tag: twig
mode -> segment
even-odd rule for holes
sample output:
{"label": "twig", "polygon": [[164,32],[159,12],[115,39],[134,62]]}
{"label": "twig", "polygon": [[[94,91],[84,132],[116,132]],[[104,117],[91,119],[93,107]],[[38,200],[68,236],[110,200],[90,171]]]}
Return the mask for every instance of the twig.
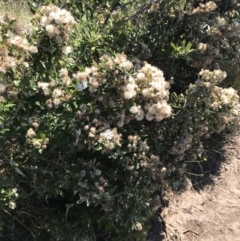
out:
{"label": "twig", "polygon": [[30,232],[34,238],[35,240],[35,236],[31,230],[24,224],[15,217],[10,213],[6,210],[4,209],[2,210],[13,218],[18,222]]}
{"label": "twig", "polygon": [[[140,14],[144,12],[146,10],[152,5],[150,4],[143,4],[139,10],[134,14],[123,20],[121,20],[118,22],[116,23],[122,25],[129,21],[130,20],[136,17]],[[116,27],[112,27],[112,30],[111,28],[110,33],[113,33],[116,29]]]}
{"label": "twig", "polygon": [[188,229],[184,231],[183,230],[183,234],[184,234],[188,232],[190,232],[196,235],[200,235],[196,232]]}
{"label": "twig", "polygon": [[118,8],[123,8],[127,6],[127,5],[132,3],[135,1],[131,1],[124,4],[120,4],[120,1],[118,0],[116,0],[112,5],[110,10],[109,13],[105,19],[105,20],[103,24],[104,27],[107,23],[110,17],[112,12]]}
{"label": "twig", "polygon": [[203,232],[195,241],[201,240],[199,239],[207,232]]}
{"label": "twig", "polygon": [[220,151],[214,150],[213,151],[215,152],[219,154],[220,154],[222,160],[223,155]]}
{"label": "twig", "polygon": [[115,198],[122,195],[127,195],[131,194],[131,193],[124,191],[113,195],[113,198]]}

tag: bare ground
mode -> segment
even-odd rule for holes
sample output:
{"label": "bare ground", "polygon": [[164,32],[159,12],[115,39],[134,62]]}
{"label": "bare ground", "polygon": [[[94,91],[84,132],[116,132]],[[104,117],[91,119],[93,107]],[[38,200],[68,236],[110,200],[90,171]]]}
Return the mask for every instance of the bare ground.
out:
{"label": "bare ground", "polygon": [[147,240],[160,241],[240,241],[240,136],[236,135],[226,142],[219,151],[215,151],[219,155],[214,155],[207,166],[210,170],[204,169],[207,179],[202,187],[196,189],[192,181],[189,180],[185,191],[177,194],[172,192],[168,193],[166,198],[169,203],[161,210],[161,216],[163,220],[163,224],[158,227],[159,233]]}
{"label": "bare ground", "polygon": [[[161,215],[164,220],[166,228],[166,236],[163,240],[168,241],[172,240],[177,241],[221,241],[240,241],[240,136],[234,136],[231,141],[227,142],[221,150],[225,160],[218,171],[217,176],[209,177],[214,181],[197,192],[193,187],[190,179],[186,191],[179,194],[168,194],[172,197],[169,200],[168,207],[163,209]],[[217,158],[224,158],[218,155]],[[219,162],[215,158],[215,163]],[[214,164],[210,167],[214,168]]]}

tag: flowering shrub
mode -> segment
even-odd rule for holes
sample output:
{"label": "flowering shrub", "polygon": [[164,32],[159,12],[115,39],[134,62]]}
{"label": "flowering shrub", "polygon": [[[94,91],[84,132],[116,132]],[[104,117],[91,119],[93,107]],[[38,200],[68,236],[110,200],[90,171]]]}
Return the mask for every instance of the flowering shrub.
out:
{"label": "flowering shrub", "polygon": [[[6,237],[33,240],[34,238],[50,240],[122,240],[123,234],[126,240],[145,240],[148,228],[149,219],[160,207],[160,190],[169,185],[167,181],[180,177],[182,183],[186,177],[185,160],[200,160],[204,158],[203,140],[215,132],[219,133],[232,124],[238,122],[239,104],[239,97],[234,89],[216,86],[226,77],[226,71],[202,69],[195,84],[190,84],[186,92],[180,94],[170,93],[170,82],[165,80],[163,72],[158,68],[144,61],[137,69],[124,53],[103,54],[98,58],[93,54],[84,64],[79,61],[79,45],[86,46],[77,37],[78,22],[69,11],[51,4],[39,8],[33,18],[33,31],[26,36],[11,33],[12,22],[7,15],[0,16],[1,32],[0,44],[1,48],[0,57],[0,138],[1,190],[0,205],[4,212],[0,213],[0,229],[2,237]],[[174,179],[173,186],[181,185]]]}
{"label": "flowering shrub", "polygon": [[[238,117],[240,108],[239,101],[239,97],[236,90],[232,88],[222,88],[215,85],[219,84],[226,76],[226,72],[219,70],[210,71],[202,69],[199,74],[199,78],[194,85],[191,83],[186,93],[185,101],[182,109],[179,113],[177,118],[186,115],[186,119],[184,118],[183,128],[178,138],[180,140],[175,142],[171,149],[171,154],[177,155],[176,160],[181,160],[186,157],[186,151],[190,150],[190,154],[193,155],[192,160],[200,158],[203,158],[204,152],[203,145],[203,141],[210,137],[214,133],[221,133],[226,127],[234,124],[238,126],[239,117]],[[196,147],[196,153],[194,150]]]}
{"label": "flowering shrub", "polygon": [[217,0],[209,1],[189,0],[185,1],[166,0],[159,2],[154,2],[150,9],[141,15],[141,29],[146,29],[146,31],[139,34],[137,40],[128,42],[126,54],[130,54],[141,60],[146,60],[150,63],[161,67],[167,79],[174,78],[173,90],[179,93],[185,91],[193,80],[197,78],[197,75],[202,68],[212,70],[219,68],[227,72],[227,77],[222,84],[226,86],[231,85],[238,89],[238,82],[236,79],[236,73],[238,76],[239,56],[239,11],[240,4],[236,1],[229,1]]}
{"label": "flowering shrub", "polygon": [[55,40],[58,45],[63,45],[69,38],[69,33],[76,23],[71,13],[64,9],[61,9],[56,6],[52,5],[48,5],[50,6],[42,6],[39,10],[39,14],[38,14],[34,17],[40,22],[39,26],[41,30],[45,31],[47,35],[48,36],[52,38],[54,37]]}

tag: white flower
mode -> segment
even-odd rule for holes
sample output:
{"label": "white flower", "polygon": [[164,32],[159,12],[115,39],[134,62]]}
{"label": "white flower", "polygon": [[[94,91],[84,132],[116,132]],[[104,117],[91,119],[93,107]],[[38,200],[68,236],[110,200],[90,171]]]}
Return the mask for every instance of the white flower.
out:
{"label": "white flower", "polygon": [[142,81],[146,79],[145,74],[140,72],[141,73],[138,73],[136,77],[138,78],[136,79]]}
{"label": "white flower", "polygon": [[56,90],[55,88],[52,94],[52,97],[55,98],[57,98],[63,95],[63,93],[61,89],[56,88]]}
{"label": "white flower", "polygon": [[136,95],[136,91],[132,90],[134,91],[126,91],[124,92],[124,96],[126,99],[130,99],[134,97]]}
{"label": "white flower", "polygon": [[127,76],[127,82],[135,85],[135,81],[133,77],[131,76]]}
{"label": "white flower", "polygon": [[146,119],[149,121],[153,120],[154,118],[155,117],[148,112],[146,116]]}
{"label": "white flower", "polygon": [[86,70],[85,72],[77,72],[77,73],[73,75],[73,77],[80,81],[82,80],[86,80],[89,76],[89,74]]}
{"label": "white flower", "polygon": [[133,114],[137,114],[139,110],[139,107],[135,106],[133,106],[130,108],[130,112]]}
{"label": "white flower", "polygon": [[137,115],[135,116],[136,120],[140,121],[144,119],[144,111],[140,109]]}
{"label": "white flower", "polygon": [[91,74],[92,73],[92,69],[88,67],[85,67],[85,73],[87,73],[87,75]]}
{"label": "white flower", "polygon": [[132,84],[128,83],[130,84],[127,84],[126,89],[128,91],[134,91],[134,90],[136,86],[137,85]]}
{"label": "white flower", "polygon": [[49,16],[49,20],[51,20],[51,21],[55,19],[57,15],[55,12],[50,12]]}
{"label": "white flower", "polygon": [[38,82],[38,88],[40,88],[44,89],[49,87],[49,83],[43,82]]}
{"label": "white flower", "polygon": [[54,106],[57,107],[60,105],[61,101],[59,98],[55,98],[53,101]]}
{"label": "white flower", "polygon": [[49,21],[47,17],[45,16],[44,15],[41,19],[40,23],[42,23],[40,24],[44,26],[47,25],[48,21]]}
{"label": "white flower", "polygon": [[35,131],[31,128],[27,131],[26,137],[31,138],[35,137],[36,135]]}
{"label": "white flower", "polygon": [[103,135],[105,138],[105,139],[109,140],[113,139],[114,134],[113,131],[112,131],[109,129],[105,130],[105,132],[103,134]]}
{"label": "white flower", "polygon": [[237,95],[237,91],[235,90],[231,87],[228,88],[224,89],[223,88],[223,92],[225,92],[225,94],[231,96],[231,97]]}
{"label": "white flower", "polygon": [[66,86],[70,85],[72,81],[68,76],[64,76],[63,80],[63,84]]}
{"label": "white flower", "polygon": [[12,191],[13,193],[17,193],[18,189],[17,188],[13,188]]}
{"label": "white flower", "polygon": [[124,62],[120,63],[120,65],[119,66],[123,68],[127,68],[125,69],[129,70],[133,68],[133,64],[129,61],[127,60]]}
{"label": "white flower", "polygon": [[36,53],[38,52],[38,48],[35,46],[29,46],[28,49],[29,52]]}
{"label": "white flower", "polygon": [[68,75],[68,71],[67,68],[61,68],[60,71],[60,75],[63,76]]}
{"label": "white flower", "polygon": [[54,25],[50,24],[46,26],[46,30],[48,34],[50,37],[55,35],[55,29]]}
{"label": "white flower", "polygon": [[63,23],[63,21],[62,17],[58,14],[56,14],[55,19],[54,19],[57,25],[58,24],[59,25]]}
{"label": "white flower", "polygon": [[23,66],[26,68],[30,67],[28,66],[30,65],[26,62],[23,62]]}
{"label": "white flower", "polygon": [[63,53],[67,55],[68,54],[72,52],[73,50],[74,49],[70,46],[66,46],[65,48],[64,46]]}
{"label": "white flower", "polygon": [[16,205],[17,204],[13,201],[9,201],[9,208],[11,209],[15,209]]}
{"label": "white flower", "polygon": [[150,98],[153,92],[151,88],[144,88],[142,91],[142,95],[147,98]]}
{"label": "white flower", "polygon": [[163,84],[159,81],[153,81],[153,83],[152,81],[150,85],[155,89],[159,91],[163,88]]}
{"label": "white flower", "polygon": [[143,228],[141,223],[137,222],[136,222],[135,226],[135,230],[139,231],[143,230],[141,229]]}
{"label": "white flower", "polygon": [[83,80],[82,82],[77,84],[77,90],[80,91],[81,91],[87,88],[88,86],[88,82]]}

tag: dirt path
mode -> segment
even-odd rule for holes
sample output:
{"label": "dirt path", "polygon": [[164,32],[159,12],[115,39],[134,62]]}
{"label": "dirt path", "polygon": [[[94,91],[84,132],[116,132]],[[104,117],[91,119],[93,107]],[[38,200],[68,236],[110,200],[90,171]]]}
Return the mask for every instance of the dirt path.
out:
{"label": "dirt path", "polygon": [[226,143],[222,149],[225,160],[221,166],[219,171],[219,175],[213,177],[214,182],[207,186],[205,186],[203,190],[199,191],[194,190],[190,181],[185,192],[178,194],[170,194],[168,207],[164,208],[161,214],[165,222],[166,228],[166,238],[162,239],[165,241],[240,241],[240,136],[236,136],[232,138],[231,142]]}

